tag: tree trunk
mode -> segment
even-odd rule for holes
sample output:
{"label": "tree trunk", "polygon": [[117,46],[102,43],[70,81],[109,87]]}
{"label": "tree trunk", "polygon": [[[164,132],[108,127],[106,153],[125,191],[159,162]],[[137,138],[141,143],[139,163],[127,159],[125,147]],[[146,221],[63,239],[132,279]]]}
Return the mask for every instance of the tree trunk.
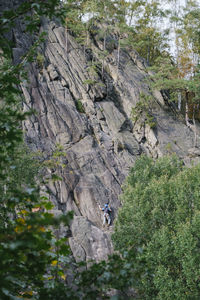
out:
{"label": "tree trunk", "polygon": [[193,118],[194,132],[194,147],[198,146],[197,145],[197,136],[196,127],[195,114],[196,110],[196,106],[194,103],[193,108]]}
{"label": "tree trunk", "polygon": [[193,109],[193,124],[190,124],[189,119],[189,114],[188,116],[189,110],[188,104],[189,102],[189,93],[190,92],[186,91],[186,97],[185,112],[185,118],[186,124],[188,127],[189,128],[193,131],[194,135],[194,142],[193,147],[196,147],[197,141],[196,125],[194,113],[195,111],[194,106]]}
{"label": "tree trunk", "polygon": [[178,110],[181,111],[181,107],[182,101],[181,93],[179,91],[178,94]]}
{"label": "tree trunk", "polygon": [[149,42],[150,44],[150,40],[148,37],[148,42],[147,55],[147,62],[148,66],[150,62],[150,47]]}
{"label": "tree trunk", "polygon": [[186,97],[185,112],[185,118],[186,124],[190,129],[191,127],[191,126],[189,122],[189,118],[188,114],[189,110],[188,105],[189,98],[189,94],[186,90]]}

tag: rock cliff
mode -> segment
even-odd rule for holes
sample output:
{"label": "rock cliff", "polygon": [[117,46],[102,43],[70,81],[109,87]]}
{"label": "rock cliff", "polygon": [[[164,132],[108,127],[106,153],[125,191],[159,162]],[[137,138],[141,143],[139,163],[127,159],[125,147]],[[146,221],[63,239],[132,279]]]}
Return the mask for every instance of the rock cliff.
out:
{"label": "rock cliff", "polygon": [[[108,202],[112,209],[112,221],[116,217],[120,201],[121,186],[130,168],[139,155],[145,153],[156,158],[170,152],[176,152],[186,163],[190,163],[192,159],[199,160],[200,154],[197,148],[193,149],[194,138],[193,133],[171,110],[159,91],[155,91],[151,110],[156,126],[152,129],[144,120],[133,123],[130,118],[131,110],[139,100],[139,95],[143,92],[149,93],[149,88],[146,82],[148,74],[144,61],[133,51],[121,51],[119,63],[116,41],[114,34],[109,36],[106,45],[109,54],[104,62],[104,76],[99,70],[94,74],[90,71],[91,61],[98,61],[98,54],[103,48],[103,41],[98,38],[98,34],[91,37],[90,43],[90,49],[83,49],[65,29],[55,22],[48,22],[43,18],[40,30],[47,32],[47,37],[44,43],[38,50],[39,59],[28,66],[28,82],[22,85],[24,100],[23,104],[24,110],[34,109],[36,113],[24,122],[26,141],[32,149],[41,151],[45,153],[51,153],[57,144],[61,144],[66,154],[66,166],[61,170],[62,181],[58,183],[52,183],[47,187],[51,192],[50,197],[55,205],[55,210],[65,211],[72,210],[76,213],[71,228],[70,245],[74,256],[77,261],[94,259],[98,262],[112,252],[111,234],[112,228],[108,229],[102,228],[102,214],[98,206]],[[32,42],[32,38],[23,33],[23,25],[19,23],[19,26],[13,29],[13,36],[16,42],[16,46],[13,50],[14,61],[18,62],[22,54]],[[199,137],[200,132],[197,127]],[[198,146],[200,141],[198,136]]]}

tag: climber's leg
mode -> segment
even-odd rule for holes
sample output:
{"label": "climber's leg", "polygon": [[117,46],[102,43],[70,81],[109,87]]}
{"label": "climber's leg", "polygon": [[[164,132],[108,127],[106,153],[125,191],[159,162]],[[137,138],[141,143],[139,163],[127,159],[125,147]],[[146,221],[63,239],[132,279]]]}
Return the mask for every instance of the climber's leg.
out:
{"label": "climber's leg", "polygon": [[108,225],[112,224],[111,223],[111,218],[109,214],[108,215],[107,217]]}
{"label": "climber's leg", "polygon": [[104,214],[103,217],[103,226],[107,225],[106,224],[106,214]]}

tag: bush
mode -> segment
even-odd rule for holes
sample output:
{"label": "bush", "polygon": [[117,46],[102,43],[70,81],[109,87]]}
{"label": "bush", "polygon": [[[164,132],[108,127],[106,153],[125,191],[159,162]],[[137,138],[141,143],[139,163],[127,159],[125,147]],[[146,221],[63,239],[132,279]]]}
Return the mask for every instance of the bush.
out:
{"label": "bush", "polygon": [[122,196],[123,206],[119,211],[118,218],[115,225],[115,232],[113,236],[115,248],[121,251],[128,251],[127,259],[133,266],[132,275],[136,280],[135,288],[137,288],[142,299],[200,299],[200,286],[199,282],[200,274],[200,241],[199,237],[200,213],[200,165],[189,168],[184,167],[179,159],[173,155],[159,159],[155,163],[152,158],[142,157],[136,162],[129,175],[124,186],[124,191]]}
{"label": "bush", "polygon": [[85,113],[85,110],[83,105],[81,101],[82,100],[77,100],[76,105],[77,110],[81,113]]}

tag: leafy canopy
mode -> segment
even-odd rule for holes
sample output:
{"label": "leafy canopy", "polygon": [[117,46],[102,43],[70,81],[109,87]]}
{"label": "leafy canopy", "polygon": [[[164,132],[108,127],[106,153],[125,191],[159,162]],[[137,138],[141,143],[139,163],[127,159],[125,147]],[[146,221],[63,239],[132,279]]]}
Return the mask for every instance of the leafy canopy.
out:
{"label": "leafy canopy", "polygon": [[200,293],[199,285],[200,265],[200,252],[199,235],[200,213],[200,165],[189,168],[184,167],[181,161],[175,156],[161,158],[156,161],[150,158],[144,156],[137,160],[128,177],[124,186],[124,191],[122,196],[123,206],[119,211],[118,218],[115,224],[115,231],[113,238],[116,250],[127,251],[127,261],[133,265],[132,274],[133,278],[137,279],[134,287],[137,288],[142,299],[199,299]]}

